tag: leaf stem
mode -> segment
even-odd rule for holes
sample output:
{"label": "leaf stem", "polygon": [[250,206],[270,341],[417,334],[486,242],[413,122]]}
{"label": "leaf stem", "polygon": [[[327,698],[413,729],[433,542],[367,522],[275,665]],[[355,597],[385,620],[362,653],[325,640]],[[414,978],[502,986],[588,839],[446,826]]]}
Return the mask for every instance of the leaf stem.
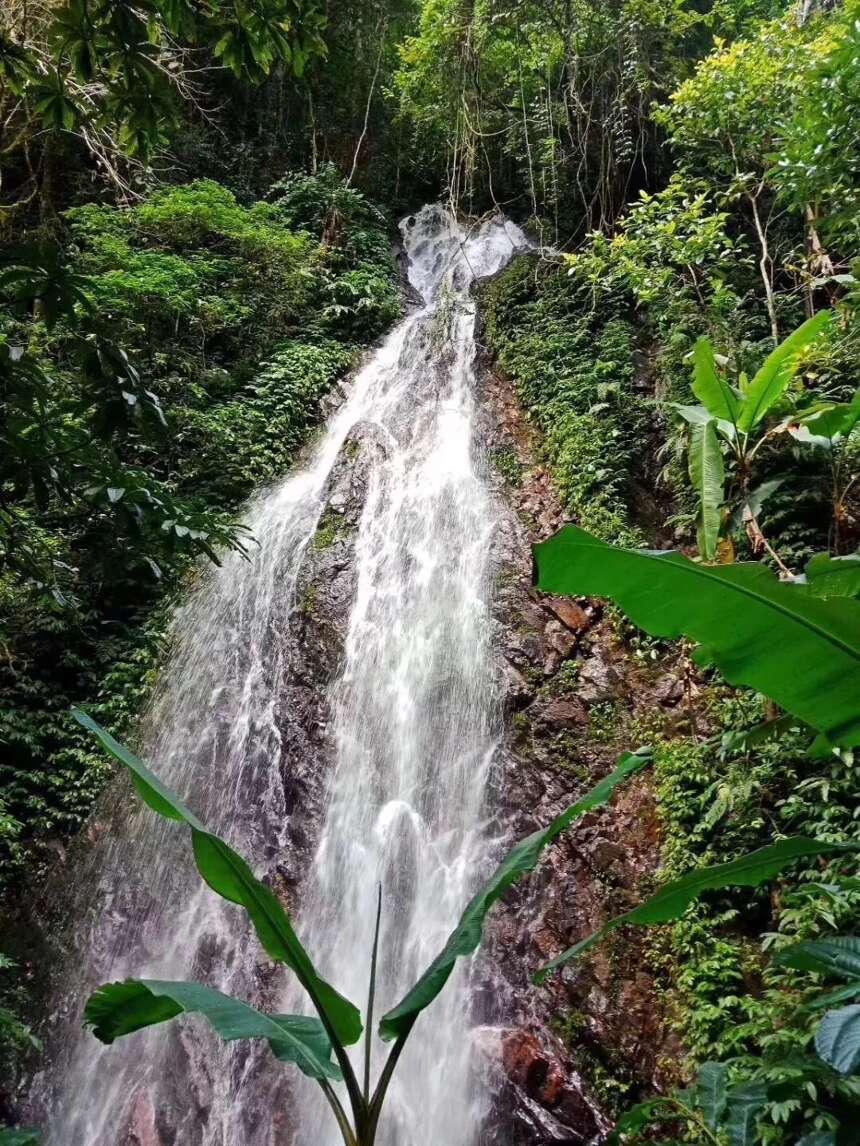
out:
{"label": "leaf stem", "polygon": [[320,1085],[333,1112],[346,1146],[359,1146],[356,1137],[347,1115],[341,1103],[328,1080],[322,1078]]}
{"label": "leaf stem", "polygon": [[367,1105],[370,1101],[370,1084],[373,1030],[373,1017],[377,968],[378,947],[380,931],[382,904],[382,887],[381,882],[378,886],[377,909],[373,943],[372,950],[367,1010],[365,1026],[364,1085],[364,1100]]}
{"label": "leaf stem", "polygon": [[360,1146],[374,1146],[376,1131],[384,1099],[395,1068],[411,1031],[413,1023],[397,1038],[389,1054],[370,1103],[367,1122],[365,1129],[366,1137],[363,1137]]}

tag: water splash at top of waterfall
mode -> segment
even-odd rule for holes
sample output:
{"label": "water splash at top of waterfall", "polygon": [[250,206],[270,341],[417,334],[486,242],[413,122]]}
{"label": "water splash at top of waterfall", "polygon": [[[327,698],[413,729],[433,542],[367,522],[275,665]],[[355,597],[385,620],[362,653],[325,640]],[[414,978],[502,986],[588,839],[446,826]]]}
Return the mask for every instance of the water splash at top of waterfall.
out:
{"label": "water splash at top of waterfall", "polygon": [[[301,931],[322,972],[358,1003],[365,995],[376,887],[381,882],[385,899],[379,996],[381,1007],[390,1006],[435,954],[480,875],[487,774],[500,731],[490,647],[490,543],[498,512],[481,476],[474,429],[474,308],[468,290],[474,279],[497,272],[527,241],[518,227],[498,218],[465,230],[440,206],[428,206],[401,224],[410,280],[425,302],[398,325],[363,367],[303,469],[253,502],[247,521],[260,546],[251,563],[230,555],[176,616],[172,654],[145,726],[146,754],[166,781],[261,870],[271,869],[285,842],[288,815],[281,761],[289,758],[290,628],[298,606],[297,588],[348,437],[355,439],[366,491],[354,540],[354,584],[341,671],[329,688],[328,791],[320,839],[302,896]],[[198,1024],[144,1032],[105,1049],[79,1030],[80,1002],[96,982],[126,977],[197,978],[271,1008],[281,1007],[292,989],[266,969],[240,914],[199,885],[179,829],[137,811],[120,814],[92,851],[78,900],[90,910],[77,928],[52,1063],[37,1085],[36,1102],[48,1115],[47,1146],[283,1146],[333,1146],[337,1140],[306,1079],[290,1084],[264,1051],[246,1046],[220,1049]],[[471,1075],[469,978],[463,970],[421,1022],[402,1062],[380,1137],[380,1146],[473,1146],[484,1107]]]}

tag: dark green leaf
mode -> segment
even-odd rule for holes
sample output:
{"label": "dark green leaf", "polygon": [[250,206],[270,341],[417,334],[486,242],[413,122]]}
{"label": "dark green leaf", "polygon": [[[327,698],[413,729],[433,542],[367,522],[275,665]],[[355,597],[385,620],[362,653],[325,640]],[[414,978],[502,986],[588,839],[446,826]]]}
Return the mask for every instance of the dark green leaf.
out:
{"label": "dark green leaf", "polygon": [[856,998],[860,995],[860,980],[855,980],[842,986],[826,992],[816,997],[807,1004],[811,1010],[820,1010]]}
{"label": "dark green leaf", "polygon": [[696,1101],[702,1112],[706,1125],[714,1131],[720,1123],[727,1104],[727,1088],[728,1070],[724,1063],[717,1062],[706,1062],[700,1067],[697,1078],[695,1092]]}
{"label": "dark green leaf", "polygon": [[146,1027],[168,1021],[183,1013],[203,1015],[224,1041],[249,1038],[265,1038],[278,1060],[294,1063],[308,1076],[317,1079],[342,1079],[341,1071],[331,1060],[331,1043],[319,1019],[302,1016],[267,1016],[245,1003],[199,983],[129,980],[103,985],[91,996],[86,1005],[84,1020],[102,1042],[109,1044],[118,1038]]}
{"label": "dark green leaf", "polygon": [[759,724],[749,729],[743,730],[731,730],[723,734],[720,738],[720,751],[722,755],[728,755],[746,750],[775,739],[794,728],[803,727],[802,723],[795,716],[785,715]]}
{"label": "dark green leaf", "polygon": [[74,717],[98,738],[103,747],[129,770],[138,793],[147,805],[163,817],[185,823],[191,828],[194,856],[200,875],[213,890],[229,901],[244,907],[251,919],[261,943],[271,958],[281,961],[293,969],[304,987],[327,1017],[335,1034],[344,1046],[357,1042],[362,1030],[361,1016],[357,1008],[317,975],[282,906],[270,888],[255,877],[245,860],[218,837],[211,833],[141,761],[82,711],[73,708]]}
{"label": "dark green leaf", "polygon": [[640,1103],[632,1107],[621,1116],[606,1141],[606,1146],[620,1146],[622,1134],[636,1133],[649,1125],[666,1106],[661,1098],[657,1098]]}
{"label": "dark green leaf", "polygon": [[39,1132],[33,1129],[0,1129],[0,1146],[39,1146]]}
{"label": "dark green leaf", "polygon": [[537,983],[542,982],[551,971],[573,959],[591,947],[612,930],[623,924],[647,925],[668,922],[679,918],[690,904],[704,892],[738,886],[757,886],[774,877],[794,860],[844,851],[857,851],[860,845],[827,843],[804,837],[794,837],[780,841],[728,862],[694,870],[666,884],[639,906],[612,919],[601,928],[565,951],[540,970],[534,978]]}
{"label": "dark green leaf", "polygon": [[749,1082],[732,1087],[728,1093],[725,1127],[731,1146],[757,1146],[756,1118],[766,1104],[768,1096],[766,1084],[762,1082]]}
{"label": "dark green leaf", "polygon": [[468,905],[441,952],[397,1006],[382,1017],[379,1028],[381,1037],[387,1040],[406,1035],[419,1015],[438,995],[447,981],[458,958],[472,954],[480,944],[484,920],[489,910],[505,891],[523,875],[534,869],[545,847],[558,837],[577,817],[607,802],[617,785],[650,761],[650,750],[642,748],[633,753],[623,753],[612,773],[605,777],[584,796],[565,810],[546,828],[539,830],[516,844]]}
{"label": "dark green leaf", "polygon": [[816,1050],[820,1057],[840,1074],[847,1075],[854,1074],[860,1066],[860,1004],[854,1004],[825,1014],[816,1030],[815,1041]]}
{"label": "dark green leaf", "polygon": [[860,936],[834,936],[828,938],[802,941],[777,953],[772,961],[776,964],[812,972],[860,979]]}
{"label": "dark green leaf", "polygon": [[613,598],[638,626],[659,637],[686,636],[701,643],[697,660],[715,664],[730,683],[754,687],[811,726],[825,733],[832,743],[849,746],[860,743],[860,603],[844,598],[819,599],[807,586],[781,583],[764,566],[755,563],[703,567],[678,553],[619,549],[603,542],[575,526],[566,526],[547,541],[534,547],[539,588],[551,593],[586,594]]}

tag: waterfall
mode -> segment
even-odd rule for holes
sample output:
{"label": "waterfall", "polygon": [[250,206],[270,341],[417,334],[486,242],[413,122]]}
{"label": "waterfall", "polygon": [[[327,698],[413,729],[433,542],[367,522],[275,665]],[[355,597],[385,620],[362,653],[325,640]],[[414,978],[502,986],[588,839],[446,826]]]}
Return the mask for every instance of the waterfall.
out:
{"label": "waterfall", "polygon": [[[520,229],[498,217],[466,231],[439,206],[428,206],[401,224],[410,281],[422,300],[369,358],[302,469],[255,500],[246,520],[259,545],[250,562],[233,555],[206,577],[175,617],[172,650],[143,729],[144,757],[208,824],[248,857],[257,872],[272,871],[298,807],[291,807],[284,788],[285,707],[291,691],[289,625],[300,605],[298,588],[347,440],[359,440],[365,495],[354,539],[354,585],[340,670],[328,686],[327,777],[321,827],[301,887],[298,929],[321,973],[364,1009],[378,886],[383,899],[377,1014],[394,1004],[435,955],[491,859],[485,837],[487,777],[500,736],[499,699],[490,652],[490,544],[499,511],[483,480],[475,433],[473,280],[499,270],[527,242]],[[125,978],[198,979],[274,1011],[302,1005],[288,973],[268,965],[240,910],[219,900],[197,880],[184,831],[139,808],[123,788],[91,833],[96,838],[79,878],[79,916],[73,928],[55,1051],[35,1086],[34,1108],[44,1112],[47,1146],[334,1146],[339,1138],[314,1084],[274,1062],[264,1045],[220,1046],[196,1018],[133,1035],[106,1049],[79,1027],[82,998],[98,982]],[[379,1146],[475,1146],[484,1112],[471,1037],[469,966],[465,966],[420,1020],[399,1066],[380,1131]],[[381,1067],[384,1045],[374,1040],[375,1070]]]}

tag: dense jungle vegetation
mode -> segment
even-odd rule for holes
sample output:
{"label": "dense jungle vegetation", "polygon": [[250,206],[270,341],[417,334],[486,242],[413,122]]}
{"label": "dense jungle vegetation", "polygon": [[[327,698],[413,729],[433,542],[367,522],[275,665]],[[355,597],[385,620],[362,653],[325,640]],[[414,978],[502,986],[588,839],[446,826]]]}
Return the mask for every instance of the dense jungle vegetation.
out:
{"label": "dense jungle vegetation", "polygon": [[[714,598],[736,651],[722,658],[674,583],[663,590],[677,620],[651,617],[620,573],[617,586],[582,562],[578,581],[547,577],[545,588],[616,600],[618,630],[643,664],[679,663],[690,683],[680,718],[657,712],[647,730],[661,842],[660,886],[797,836],[820,844],[735,885],[728,877],[649,932],[649,958],[664,984],[679,1051],[661,1095],[604,1062],[583,1068],[618,1127],[614,1141],[706,1142],[720,1146],[839,1146],[860,1141],[860,881],[857,864],[860,558],[860,10],[857,0],[196,0],[9,0],[0,15],[0,890],[6,907],[0,961],[0,1067],[8,1084],[0,1110],[13,1123],[12,1079],[39,1059],[22,928],[40,883],[84,823],[112,768],[68,710],[80,705],[115,735],[129,737],[164,657],[168,612],[205,563],[255,544],[238,519],[245,498],[286,471],[324,411],[328,394],[401,311],[395,219],[437,197],[469,217],[501,210],[525,226],[537,247],[479,290],[483,341],[540,434],[541,450],[568,516],[598,544],[680,550],[702,570],[758,566],[777,605],[764,633],[750,627],[743,602]],[[775,614],[794,610],[781,591],[798,593],[833,647],[799,645]],[[772,674],[743,669],[771,639],[784,656],[784,674],[808,683],[800,702]],[[814,671],[840,645],[839,676],[857,698],[837,712],[836,685]],[[815,1037],[824,1014],[841,1014],[836,1053]],[[714,654],[705,668],[692,660],[696,641]]]}

